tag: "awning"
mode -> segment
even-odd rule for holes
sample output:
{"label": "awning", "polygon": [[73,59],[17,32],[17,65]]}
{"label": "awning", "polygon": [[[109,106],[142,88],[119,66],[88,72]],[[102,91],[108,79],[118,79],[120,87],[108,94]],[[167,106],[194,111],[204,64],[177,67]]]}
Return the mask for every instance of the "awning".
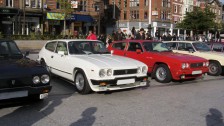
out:
{"label": "awning", "polygon": [[89,15],[82,15],[76,14],[72,14],[70,18],[70,20],[84,22],[94,22],[94,19]]}
{"label": "awning", "polygon": [[47,13],[47,19],[56,20],[64,20],[64,16],[65,18],[64,14],[58,13]]}

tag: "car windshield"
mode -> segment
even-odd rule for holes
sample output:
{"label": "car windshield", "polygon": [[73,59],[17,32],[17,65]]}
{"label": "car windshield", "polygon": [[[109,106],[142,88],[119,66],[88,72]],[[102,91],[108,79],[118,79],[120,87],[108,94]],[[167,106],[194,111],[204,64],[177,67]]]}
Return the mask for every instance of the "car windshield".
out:
{"label": "car windshield", "polygon": [[103,43],[99,41],[72,41],[68,43],[69,53],[72,54],[108,54],[109,52],[105,46],[104,43]]}
{"label": "car windshield", "polygon": [[155,52],[159,52],[170,51],[172,51],[168,49],[165,43],[157,42],[144,42],[143,45],[146,51]]}
{"label": "car windshield", "polygon": [[202,42],[194,42],[196,43],[192,43],[194,47],[197,51],[211,51],[211,48],[206,44]]}
{"label": "car windshield", "polygon": [[1,41],[0,44],[0,59],[9,59],[7,58],[14,59],[19,59],[23,57],[22,53],[21,52],[18,48],[16,44],[16,43],[8,41],[7,42],[5,41]]}

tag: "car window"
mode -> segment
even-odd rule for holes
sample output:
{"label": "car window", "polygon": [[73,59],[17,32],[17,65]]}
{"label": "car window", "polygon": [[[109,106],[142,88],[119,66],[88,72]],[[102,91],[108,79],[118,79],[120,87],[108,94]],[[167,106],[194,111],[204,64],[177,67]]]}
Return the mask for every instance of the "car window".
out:
{"label": "car window", "polygon": [[11,54],[14,55],[22,55],[21,51],[19,50],[16,44],[17,43],[12,42],[8,42],[11,50]]}
{"label": "car window", "polygon": [[175,43],[166,43],[167,48],[172,49],[170,50],[175,50],[177,46],[177,43],[173,42]]}
{"label": "car window", "polygon": [[193,47],[191,43],[179,43],[178,46],[178,50],[184,51],[188,51],[193,50]]}
{"label": "car window", "polygon": [[106,54],[110,53],[105,46],[103,42],[99,41],[72,41],[68,43],[68,49],[70,54]]}
{"label": "car window", "polygon": [[56,46],[56,42],[50,42],[46,44],[45,49],[49,50],[50,51],[54,52]]}
{"label": "car window", "polygon": [[213,46],[213,51],[221,52],[223,48],[223,45],[218,43],[214,43]]}
{"label": "car window", "polygon": [[211,48],[206,44],[202,42],[196,42],[192,43],[194,47],[197,51],[211,51]]}
{"label": "car window", "polygon": [[117,42],[119,43],[114,43],[112,47],[115,49],[122,50],[124,50],[126,45],[126,42]]}
{"label": "car window", "polygon": [[67,49],[67,45],[66,42],[58,42],[56,50],[56,53],[60,52],[58,51],[63,51],[66,56],[68,53]]}
{"label": "car window", "polygon": [[9,53],[9,49],[7,43],[8,42],[0,42],[0,55],[8,55]]}
{"label": "car window", "polygon": [[137,51],[135,50],[139,49],[143,52],[142,48],[140,43],[136,42],[130,42],[128,47],[128,51]]}

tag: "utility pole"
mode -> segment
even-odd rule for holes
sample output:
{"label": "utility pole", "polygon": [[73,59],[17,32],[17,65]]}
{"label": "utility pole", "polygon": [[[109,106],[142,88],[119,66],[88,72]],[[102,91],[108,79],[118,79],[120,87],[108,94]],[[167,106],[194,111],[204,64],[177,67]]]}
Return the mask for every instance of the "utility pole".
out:
{"label": "utility pole", "polygon": [[25,8],[25,0],[21,0],[24,2],[22,2],[23,6],[22,4],[23,10],[23,25],[22,34],[25,35],[25,27],[26,23],[25,19],[26,21],[25,13],[26,15]]}

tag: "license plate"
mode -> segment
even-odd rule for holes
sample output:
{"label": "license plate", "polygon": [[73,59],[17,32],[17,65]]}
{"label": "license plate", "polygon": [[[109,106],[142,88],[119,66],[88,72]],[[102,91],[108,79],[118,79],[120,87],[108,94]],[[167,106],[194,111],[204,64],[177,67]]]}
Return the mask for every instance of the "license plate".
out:
{"label": "license plate", "polygon": [[24,97],[28,96],[28,91],[17,91],[13,92],[8,92],[0,93],[0,100],[14,98]]}
{"label": "license plate", "polygon": [[196,71],[194,71],[193,70],[192,75],[201,74],[202,74],[202,71],[200,70]]}
{"label": "license plate", "polygon": [[122,79],[124,80],[119,80],[117,81],[117,85],[129,84],[134,83],[135,83],[135,79]]}

